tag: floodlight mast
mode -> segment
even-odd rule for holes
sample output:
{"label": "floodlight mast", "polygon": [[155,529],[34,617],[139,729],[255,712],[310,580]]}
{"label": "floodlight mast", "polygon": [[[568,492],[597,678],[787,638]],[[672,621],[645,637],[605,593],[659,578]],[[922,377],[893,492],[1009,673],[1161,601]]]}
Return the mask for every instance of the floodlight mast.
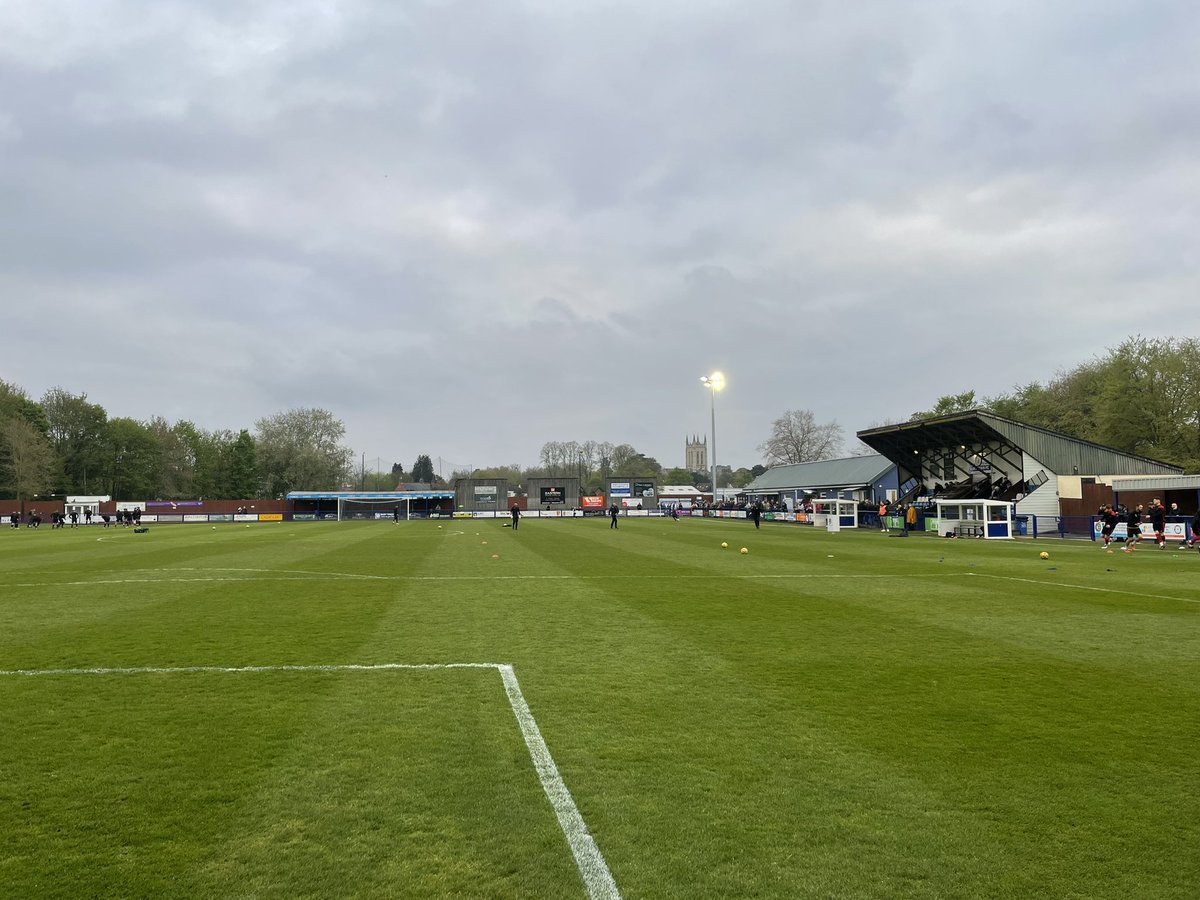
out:
{"label": "floodlight mast", "polygon": [[712,499],[713,505],[717,506],[717,469],[715,423],[715,398],[716,392],[722,389],[725,383],[723,374],[718,371],[700,378],[701,383],[711,391],[711,463]]}

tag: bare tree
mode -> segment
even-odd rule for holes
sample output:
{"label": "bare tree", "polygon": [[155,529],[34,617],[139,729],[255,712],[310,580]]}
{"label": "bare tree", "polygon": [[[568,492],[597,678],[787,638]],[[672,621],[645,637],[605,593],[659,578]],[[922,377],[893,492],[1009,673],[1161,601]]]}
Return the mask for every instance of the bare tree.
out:
{"label": "bare tree", "polygon": [[[856,439],[854,447],[850,451],[851,456],[859,457],[878,454],[878,451],[874,448],[860,440]],[[869,424],[864,430],[871,430],[877,428],[899,424],[903,421],[889,418],[882,421],[875,421]]]}
{"label": "bare tree", "polygon": [[771,437],[757,447],[770,465],[794,464],[834,458],[842,451],[843,429],[835,422],[817,424],[814,415],[810,410],[789,410],[773,422]]}
{"label": "bare tree", "polygon": [[565,446],[562,442],[550,441],[543,444],[540,455],[540,462],[548,477],[554,477],[561,474],[561,469],[565,462]]}

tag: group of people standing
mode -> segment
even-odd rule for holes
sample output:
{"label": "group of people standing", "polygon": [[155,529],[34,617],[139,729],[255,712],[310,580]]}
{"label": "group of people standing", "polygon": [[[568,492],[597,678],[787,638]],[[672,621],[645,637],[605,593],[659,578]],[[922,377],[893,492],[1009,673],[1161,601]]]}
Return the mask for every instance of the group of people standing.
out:
{"label": "group of people standing", "polygon": [[[1148,523],[1154,534],[1155,542],[1161,550],[1166,548],[1166,520],[1169,512],[1159,499],[1155,498],[1146,509],[1141,503],[1132,509],[1102,504],[1097,514],[1101,522],[1101,537],[1104,548],[1108,549],[1115,540],[1113,536],[1118,525],[1124,522],[1126,535],[1123,542],[1122,552],[1133,552],[1142,538],[1142,525]],[[1190,534],[1185,534],[1184,547],[1192,548],[1200,537],[1200,510],[1197,510],[1190,524]],[[1172,504],[1171,515],[1178,515],[1178,504]]]}
{"label": "group of people standing", "polygon": [[[113,516],[106,513],[99,514],[104,526],[109,527],[115,518],[115,524],[130,526],[140,525],[142,512],[140,508],[117,510]],[[72,509],[68,512],[51,511],[50,516],[52,528],[65,528],[69,524],[72,529],[80,526],[80,513],[78,509]],[[42,522],[41,514],[36,510],[31,510],[25,520],[26,528],[39,528]],[[15,511],[8,516],[11,529],[19,528],[23,517],[21,512]],[[94,513],[90,507],[84,507],[82,512],[83,524],[92,525]]]}

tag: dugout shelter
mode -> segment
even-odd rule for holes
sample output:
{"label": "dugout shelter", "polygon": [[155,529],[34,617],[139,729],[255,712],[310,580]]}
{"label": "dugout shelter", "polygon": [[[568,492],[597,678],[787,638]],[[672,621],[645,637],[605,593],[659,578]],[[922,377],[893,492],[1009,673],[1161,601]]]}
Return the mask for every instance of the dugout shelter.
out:
{"label": "dugout shelter", "polygon": [[1013,505],[1008,501],[979,499],[975,500],[940,500],[936,502],[937,532],[948,538],[965,537],[988,539],[1010,539],[1014,536]]}
{"label": "dugout shelter", "polygon": [[824,528],[832,532],[839,531],[843,528],[858,528],[858,502],[852,499],[835,497],[818,499],[813,501],[813,512],[809,520],[816,528]]}
{"label": "dugout shelter", "polygon": [[454,491],[430,489],[386,492],[290,491],[286,499],[293,504],[293,519],[335,519],[339,521],[354,519],[392,519],[398,514],[401,519],[424,518],[452,515],[455,495]]}

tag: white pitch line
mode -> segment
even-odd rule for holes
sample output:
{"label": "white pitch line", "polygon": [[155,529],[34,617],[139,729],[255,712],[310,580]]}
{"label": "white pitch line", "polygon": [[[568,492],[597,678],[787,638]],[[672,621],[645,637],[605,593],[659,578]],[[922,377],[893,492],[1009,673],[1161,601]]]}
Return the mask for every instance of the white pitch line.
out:
{"label": "white pitch line", "polygon": [[[431,575],[427,576],[417,575],[377,576],[342,573],[298,573],[293,576],[285,572],[263,573],[240,577],[227,576],[178,578],[156,577],[113,579],[92,579],[81,581],[16,582],[7,584],[5,588],[37,588],[132,584],[207,583],[243,583],[272,581],[289,582],[347,580],[363,580],[383,582],[482,582],[519,581],[578,581],[678,579],[679,574],[581,575],[459,575],[453,576]],[[959,577],[957,572],[873,574],[822,574],[818,573],[768,574],[713,573],[703,574],[688,574],[687,578],[695,580],[714,580],[733,579],[740,580],[871,579],[926,578]]]}
{"label": "white pitch line", "polygon": [[1108,593],[1141,598],[1165,600],[1188,603],[1200,603],[1200,600],[1116,589],[1071,584],[1063,582],[1040,580],[1010,576],[971,572],[964,574],[993,579],[1027,583],[1046,586],[1065,587],[1085,591]]}
{"label": "white pitch line", "polygon": [[0,676],[71,676],[96,675],[183,674],[195,674],[199,673],[224,674],[285,672],[319,672],[397,670],[426,670],[466,668],[499,670],[501,664],[487,663],[397,664],[393,663],[378,664],[291,665],[285,664],[232,667],[208,666],[152,667],[113,667],[0,670]]}
{"label": "white pitch line", "polygon": [[610,872],[554,762],[525,699],[511,665],[501,665],[499,669],[509,701],[518,722],[545,793],[554,809],[589,895],[594,900],[619,900],[620,894]]}
{"label": "white pitch line", "polygon": [[560,774],[521,690],[512,665],[492,663],[384,664],[293,665],[242,666],[118,667],[0,670],[1,677],[168,674],[236,674],[282,672],[316,672],[455,669],[492,669],[500,673],[504,689],[544,791],[556,815],[589,896],[593,900],[620,900],[620,894],[608,867]]}
{"label": "white pitch line", "polygon": [[201,573],[216,572],[226,572],[279,575],[305,575],[325,577],[338,577],[351,579],[374,580],[387,580],[395,576],[372,575],[357,573],[329,572],[306,570],[279,570],[256,568],[234,567],[214,567],[210,568],[190,567],[179,567],[166,569],[136,570],[171,574],[179,572],[197,572]]}

